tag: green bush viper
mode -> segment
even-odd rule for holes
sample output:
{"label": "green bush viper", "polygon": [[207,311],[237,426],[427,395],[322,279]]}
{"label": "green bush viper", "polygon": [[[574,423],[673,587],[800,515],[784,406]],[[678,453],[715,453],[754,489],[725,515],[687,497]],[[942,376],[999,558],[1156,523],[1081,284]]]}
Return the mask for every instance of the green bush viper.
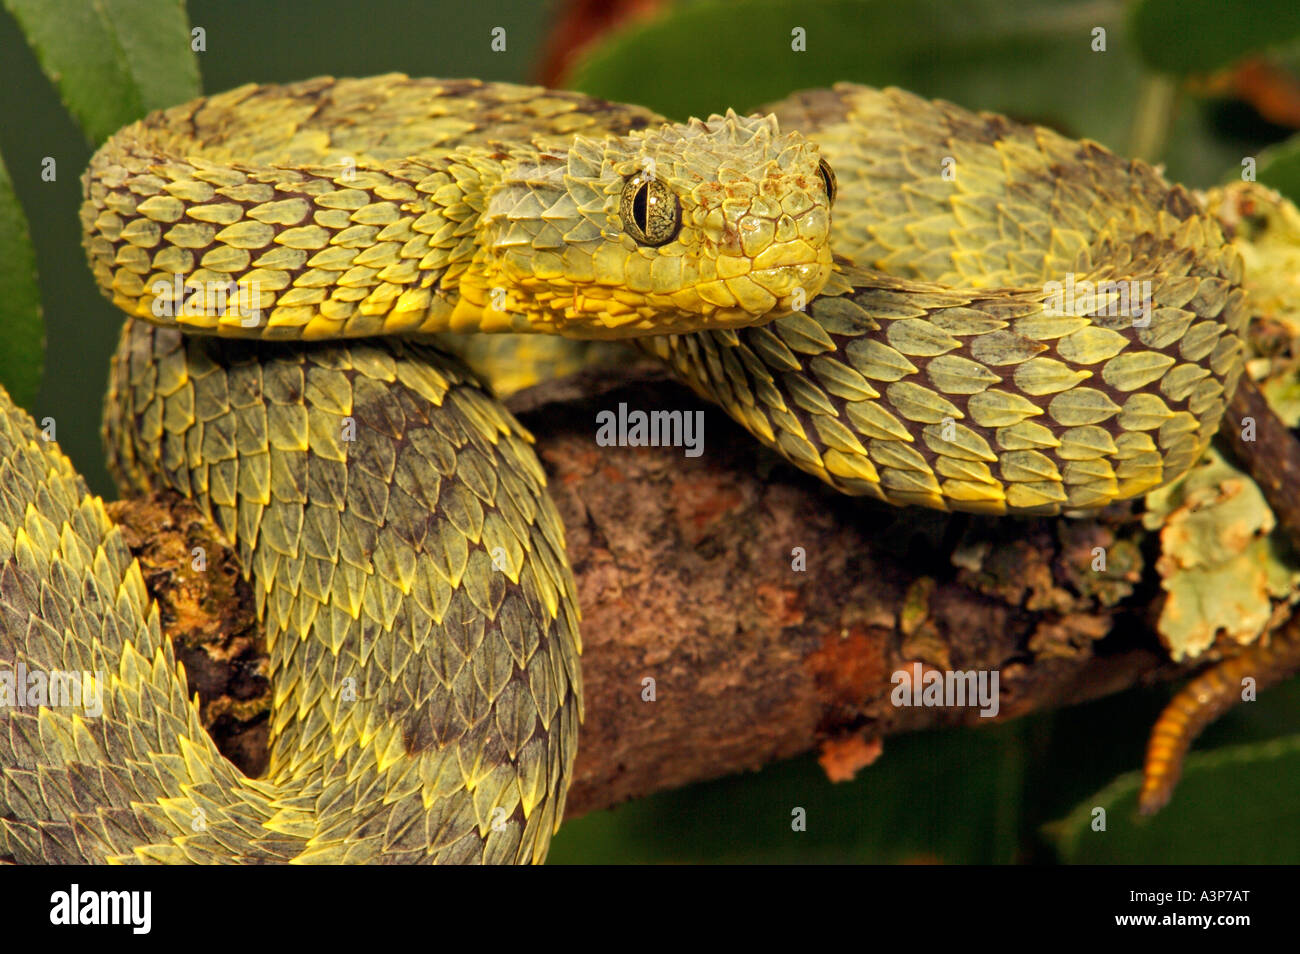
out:
{"label": "green bush viper", "polygon": [[496,400],[425,336],[436,332],[536,331],[582,338],[632,338],[787,459],[843,491],[897,503],[1008,514],[1084,510],[1143,493],[1179,475],[1205,450],[1243,366],[1241,261],[1184,189],[1093,144],[903,93],[846,86],[794,96],[761,115],[669,124],[646,110],[538,88],[393,76],[241,88],[153,114],[105,142],[87,170],[82,218],[89,262],[106,295],[129,316],[113,367],[106,416],[111,465],[126,488],[170,487],[192,497],[236,546],[265,624],[272,678],[271,765],[264,779],[244,778],[207,737],[123,537],[63,456],[5,396],[0,407],[0,659],[9,670],[92,673],[103,709],[15,704],[0,709],[0,854],[27,862],[540,862],[561,815],[581,718],[578,613],[560,525],[528,436]]}

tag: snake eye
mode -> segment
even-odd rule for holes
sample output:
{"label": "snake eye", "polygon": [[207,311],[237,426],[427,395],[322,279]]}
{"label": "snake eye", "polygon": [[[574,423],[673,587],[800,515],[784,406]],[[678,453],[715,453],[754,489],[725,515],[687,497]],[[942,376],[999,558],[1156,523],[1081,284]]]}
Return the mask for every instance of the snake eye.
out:
{"label": "snake eye", "polygon": [[661,246],[673,240],[679,232],[681,221],[681,209],[679,200],[673,191],[659,179],[638,175],[628,180],[621,195],[620,213],[625,230],[640,244],[651,247]]}
{"label": "snake eye", "polygon": [[824,159],[820,159],[818,170],[821,177],[824,183],[828,199],[828,203],[833,205],[837,192],[837,181],[834,173],[828,162]]}

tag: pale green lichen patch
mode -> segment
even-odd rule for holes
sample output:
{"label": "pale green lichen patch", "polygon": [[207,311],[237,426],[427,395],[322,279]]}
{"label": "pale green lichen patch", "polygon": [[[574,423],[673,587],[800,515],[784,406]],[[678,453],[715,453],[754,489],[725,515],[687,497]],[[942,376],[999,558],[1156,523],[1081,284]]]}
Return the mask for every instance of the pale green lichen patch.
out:
{"label": "pale green lichen patch", "polygon": [[1271,534],[1277,522],[1257,485],[1213,447],[1182,481],[1148,495],[1144,521],[1148,529],[1160,531],[1161,554],[1156,565],[1167,597],[1156,628],[1174,661],[1198,657],[1222,640],[1248,645],[1273,625],[1286,606],[1295,601],[1300,580],[1300,562]]}

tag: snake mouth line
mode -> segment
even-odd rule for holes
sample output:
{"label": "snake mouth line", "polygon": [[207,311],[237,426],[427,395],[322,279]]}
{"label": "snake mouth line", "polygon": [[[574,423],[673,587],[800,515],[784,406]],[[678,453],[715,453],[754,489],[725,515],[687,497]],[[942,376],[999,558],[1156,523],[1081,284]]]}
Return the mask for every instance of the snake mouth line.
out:
{"label": "snake mouth line", "polygon": [[544,289],[536,286],[529,289],[531,300],[544,306],[529,313],[494,312],[486,302],[472,310],[467,307],[465,325],[454,330],[488,332],[554,333],[577,339],[615,339],[664,334],[680,334],[760,325],[792,311],[801,311],[824,287],[833,269],[829,257],[753,270],[740,275],[697,283],[670,294],[651,290],[635,290],[602,283]]}
{"label": "snake mouth line", "polygon": [[789,307],[791,301],[801,295],[806,302],[822,290],[831,273],[830,260],[820,260],[792,265],[786,265],[754,270],[748,276],[751,280],[774,294],[782,307]]}

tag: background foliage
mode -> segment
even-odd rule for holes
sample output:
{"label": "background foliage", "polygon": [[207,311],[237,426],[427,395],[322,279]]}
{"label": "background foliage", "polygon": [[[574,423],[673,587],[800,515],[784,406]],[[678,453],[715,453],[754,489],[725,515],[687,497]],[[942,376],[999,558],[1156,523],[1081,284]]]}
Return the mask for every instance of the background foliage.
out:
{"label": "background foliage", "polygon": [[[1146,0],[1132,4],[1099,0],[913,0],[683,0],[617,29],[586,48],[568,79],[578,89],[659,109],[672,117],[752,108],[795,90],[846,80],[897,86],[1042,124],[1165,164],[1171,178],[1202,187],[1239,175],[1243,157],[1257,158],[1260,179],[1300,199],[1300,140],[1288,138],[1300,122],[1300,8],[1291,0]],[[1300,853],[1300,681],[1236,710],[1206,734],[1171,807],[1151,823],[1133,819],[1135,778],[1149,726],[1172,690],[1161,687],[986,729],[936,732],[888,740],[883,758],[851,783],[830,785],[811,757],[648,799],[565,824],[552,852],[552,861],[1105,861],[1296,862]],[[100,403],[120,316],[96,293],[80,247],[80,175],[96,142],[145,111],[245,83],[392,72],[526,82],[535,78],[543,42],[560,12],[545,4],[327,0],[278,4],[233,0],[4,0],[0,21],[0,86],[10,91],[0,131],[0,381],[38,418],[55,418],[60,442],[95,490],[112,498],[98,435]],[[1291,93],[1246,84],[1242,61],[1292,79]],[[789,814],[796,805],[808,810],[808,831],[792,833]],[[1108,808],[1109,832],[1088,829],[1091,809]],[[188,53],[191,27],[202,27],[206,51]],[[489,48],[494,27],[506,29],[506,51]],[[806,31],[807,52],[791,50],[791,30]],[[1094,50],[1098,29],[1105,30],[1105,51]],[[41,177],[53,158],[54,179]]]}

